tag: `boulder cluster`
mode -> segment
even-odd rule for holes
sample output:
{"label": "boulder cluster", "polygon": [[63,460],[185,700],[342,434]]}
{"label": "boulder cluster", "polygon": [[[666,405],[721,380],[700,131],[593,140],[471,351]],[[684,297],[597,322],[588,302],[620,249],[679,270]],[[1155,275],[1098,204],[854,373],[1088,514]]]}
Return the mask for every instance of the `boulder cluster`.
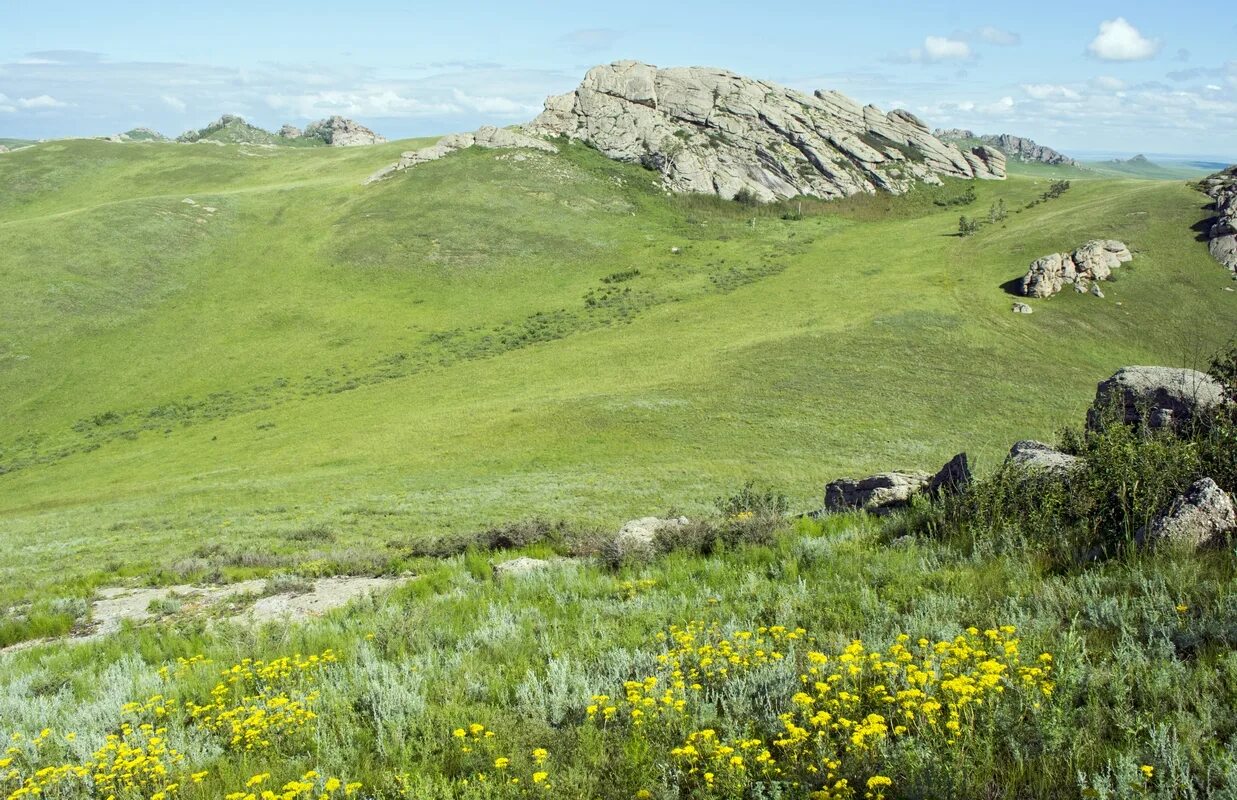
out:
{"label": "boulder cluster", "polygon": [[664,69],[631,60],[591,68],[575,91],[546,99],[544,112],[522,129],[488,129],[447,137],[432,147],[404,155],[399,162],[374,174],[368,182],[469,146],[555,149],[548,140],[561,137],[586,143],[612,159],[643,165],[659,173],[665,190],[768,201],[801,196],[832,198],[881,191],[904,193],[918,183],[939,184],[942,176],[966,179],[1004,179],[1006,158],[999,150],[986,146],[962,149],[935,138],[926,125],[907,110],[884,112],[874,106],[863,106],[834,91],[818,91],[810,95],[722,70],[705,68]]}
{"label": "boulder cluster", "polygon": [[1009,158],[1024,163],[1040,163],[1057,166],[1083,167],[1079,162],[1051,148],[1039,144],[1028,138],[1010,134],[978,135],[968,129],[936,129],[933,134],[944,141],[957,142],[969,142],[976,141],[999,150]]}
{"label": "boulder cluster", "polygon": [[1076,291],[1084,294],[1089,289],[1099,297],[1103,296],[1096,283],[1107,280],[1118,266],[1132,260],[1132,254],[1124,243],[1114,240],[1091,240],[1069,253],[1054,253],[1035,260],[1019,283],[1020,294],[1029,297],[1052,297],[1067,285],[1073,285]]}
{"label": "boulder cluster", "polygon": [[[1184,432],[1190,423],[1228,403],[1222,384],[1204,373],[1188,369],[1149,366],[1129,366],[1099,384],[1086,423],[1093,431],[1112,421]],[[969,484],[972,480],[965,453],[960,453],[934,475],[912,471],[887,472],[859,479],[845,478],[830,482],[825,486],[823,511],[818,513],[862,510],[879,516],[909,506],[917,495],[957,491]],[[1198,547],[1217,545],[1237,531],[1237,516],[1232,499],[1210,478],[1201,478],[1173,502],[1169,510],[1137,533],[1138,540],[1149,542],[1172,540]],[[1068,480],[1083,460],[1039,441],[1025,440],[1014,443],[1006,459],[1006,465],[1029,477]]]}
{"label": "boulder cluster", "polygon": [[284,125],[279,135],[284,135],[284,131],[296,132],[297,136],[290,136],[286,138],[301,138],[318,139],[330,146],[340,147],[369,145],[383,143],[388,140],[367,127],[353,120],[337,115],[308,124],[303,132],[297,132],[294,126]]}
{"label": "boulder cluster", "polygon": [[461,133],[445,136],[429,147],[402,153],[399,161],[377,171],[368,178],[366,183],[372,183],[411,166],[439,159],[454,152],[474,146],[486,149],[529,149],[552,153],[559,152],[556,147],[543,139],[529,135],[517,128],[497,128],[493,126],[484,126],[472,133]]}
{"label": "boulder cluster", "polygon": [[1214,200],[1216,215],[1211,221],[1207,231],[1210,252],[1222,264],[1234,273],[1237,279],[1237,166],[1231,166],[1225,170],[1210,176],[1201,182],[1201,189]]}

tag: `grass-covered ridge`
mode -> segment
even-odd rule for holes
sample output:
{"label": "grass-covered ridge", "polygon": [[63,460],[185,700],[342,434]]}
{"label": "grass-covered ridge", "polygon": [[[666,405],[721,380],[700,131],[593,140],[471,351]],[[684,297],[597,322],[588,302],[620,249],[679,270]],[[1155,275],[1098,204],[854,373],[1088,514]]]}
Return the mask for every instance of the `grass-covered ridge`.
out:
{"label": "grass-covered ridge", "polygon": [[[1017,437],[1048,436],[1089,401],[1096,380],[1125,363],[1200,363],[1232,332],[1234,297],[1190,227],[1205,216],[1205,199],[1183,183],[1076,179],[1066,195],[1029,207],[1049,182],[1032,176],[977,184],[975,202],[959,208],[967,183],[912,194],[753,209],[709,198],[664,196],[649,173],[574,145],[558,156],[470,150],[367,188],[360,181],[415,142],[351,149],[296,149],[61,141],[7,154],[0,165],[0,273],[11,290],[0,297],[0,515],[8,537],[0,602],[18,602],[51,585],[74,597],[118,572],[161,573],[209,543],[268,562],[301,557],[284,533],[311,524],[334,529],[339,544],[381,564],[399,555],[386,544],[539,515],[601,526],[674,505],[691,513],[722,489],[754,476],[784,486],[797,506],[809,507],[828,477],[894,467],[932,468],[963,447],[990,466]],[[1037,303],[1033,317],[1010,314],[1006,285],[1034,258],[1097,237],[1121,238],[1137,252],[1103,301],[1071,295]],[[1011,214],[966,240],[955,236],[958,213],[981,214],[1000,198]]]}

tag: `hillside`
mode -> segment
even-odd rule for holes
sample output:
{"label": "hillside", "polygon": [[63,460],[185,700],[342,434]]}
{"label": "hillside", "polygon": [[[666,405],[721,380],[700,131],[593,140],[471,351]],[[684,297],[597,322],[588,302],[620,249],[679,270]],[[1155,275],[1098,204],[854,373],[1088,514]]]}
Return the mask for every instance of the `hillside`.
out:
{"label": "hillside", "polygon": [[[1228,275],[1193,237],[1208,199],[1180,182],[1086,180],[1056,199],[1029,207],[1047,181],[1014,175],[1007,182],[948,182],[908,193],[752,207],[709,197],[665,195],[654,174],[575,144],[557,154],[467,150],[363,188],[362,179],[420,141],[360,148],[122,147],[98,141],[62,141],[5,155],[0,171],[0,275],[9,289],[0,300],[0,518],[8,535],[0,603],[22,599],[52,582],[97,581],[110,558],[142,571],[177,563],[208,540],[216,546],[309,559],[285,534],[308,525],[329,527],[341,548],[382,555],[389,543],[538,516],[605,525],[672,506],[692,512],[751,476],[780,486],[800,508],[814,507],[826,479],[896,466],[933,468],[961,448],[989,467],[1018,438],[1049,436],[1089,401],[1098,377],[1126,363],[1202,364],[1231,334],[1236,313]],[[1034,316],[1012,315],[1006,285],[1035,258],[1095,237],[1127,241],[1137,256],[1102,300],[1072,294],[1037,303]],[[954,236],[960,212],[981,215],[999,198],[1012,210],[1007,220],[964,240]]]}
{"label": "hillside", "polygon": [[1086,168],[1106,177],[1129,177],[1148,180],[1185,180],[1199,178],[1215,170],[1214,165],[1185,163],[1161,164],[1153,161],[1142,155],[1138,155],[1127,159],[1116,159],[1086,162]]}

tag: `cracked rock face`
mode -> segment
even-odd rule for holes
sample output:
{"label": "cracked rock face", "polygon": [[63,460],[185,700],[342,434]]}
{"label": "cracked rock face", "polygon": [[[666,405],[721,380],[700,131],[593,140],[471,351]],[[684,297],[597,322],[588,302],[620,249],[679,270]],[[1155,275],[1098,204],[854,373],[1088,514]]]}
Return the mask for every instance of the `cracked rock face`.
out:
{"label": "cracked rock face", "polygon": [[1202,190],[1215,201],[1216,216],[1212,221],[1207,233],[1209,240],[1209,248],[1212,255],[1237,276],[1237,166],[1232,166],[1203,180],[1201,184]]}
{"label": "cracked rock face", "polygon": [[[368,128],[355,121],[337,115],[309,124],[299,136],[320,139],[330,146],[358,146],[382,143],[387,140]],[[281,134],[291,138],[299,138],[285,134],[281,129]],[[290,128],[295,131],[291,126],[285,126],[285,129]]]}
{"label": "cracked rock face", "polygon": [[1088,415],[1088,428],[1101,429],[1110,406],[1119,412],[1122,423],[1136,425],[1145,424],[1152,428],[1171,428],[1180,432],[1205,415],[1222,406],[1226,401],[1223,385],[1207,374],[1191,369],[1154,366],[1127,366],[1119,370],[1111,377],[1097,385],[1096,395]]}
{"label": "cracked rock face", "polygon": [[367,184],[380,180],[394,173],[419,164],[440,159],[456,151],[475,146],[487,149],[528,149],[557,154],[558,149],[543,139],[528,135],[517,128],[499,128],[492,126],[483,126],[475,132],[453,134],[443,137],[433,145],[419,150],[402,153],[399,161],[376,172],[367,179]]}
{"label": "cracked rock face", "polygon": [[1005,155],[986,145],[965,152],[934,137],[925,124],[909,112],[897,110],[886,113],[873,106],[862,106],[834,91],[817,91],[813,96],[715,68],[660,68],[629,60],[592,68],[576,91],[547,99],[544,112],[528,126],[528,133],[566,137],[587,142],[612,159],[643,164],[660,172],[667,190],[713,194],[730,199],[745,191],[764,201],[803,195],[830,198],[882,190],[902,194],[918,182],[937,184],[940,176],[1001,180],[1005,175]]}
{"label": "cracked rock face", "polygon": [[1114,240],[1093,240],[1087,242],[1071,253],[1054,253],[1034,261],[1020,283],[1020,291],[1026,297],[1049,297],[1057,293],[1072,283],[1078,292],[1086,292],[1091,281],[1106,281],[1116,267],[1132,260],[1132,254],[1124,243]]}

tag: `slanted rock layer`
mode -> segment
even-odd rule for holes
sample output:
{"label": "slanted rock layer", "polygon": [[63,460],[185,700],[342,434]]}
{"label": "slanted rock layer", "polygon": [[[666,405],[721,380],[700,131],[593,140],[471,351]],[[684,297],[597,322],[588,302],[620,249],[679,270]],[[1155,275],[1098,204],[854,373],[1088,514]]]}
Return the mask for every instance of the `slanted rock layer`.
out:
{"label": "slanted rock layer", "polygon": [[1151,428],[1168,428],[1183,431],[1226,402],[1224,387],[1209,375],[1192,369],[1151,366],[1127,366],[1117,371],[1113,376],[1098,384],[1095,398],[1088,414],[1088,426],[1093,429],[1101,427],[1106,420],[1105,416],[1112,408],[1125,424],[1145,424]]}
{"label": "slanted rock layer", "polygon": [[764,201],[804,195],[831,198],[878,191],[905,192],[918,182],[938,183],[941,175],[963,178],[1001,179],[1005,176],[1005,155],[985,145],[966,152],[937,140],[924,123],[908,111],[884,112],[871,105],[865,107],[834,91],[817,91],[814,96],[718,69],[696,67],[663,69],[631,60],[592,68],[576,91],[547,99],[544,112],[529,125],[529,132],[550,136],[564,136],[588,143],[613,159],[643,164],[662,173],[665,186],[672,191],[704,193],[730,198],[745,192]]}
{"label": "slanted rock layer", "polygon": [[[300,134],[301,138],[319,139],[328,145],[337,147],[370,145],[386,142],[386,139],[365,126],[353,120],[336,115],[307,125]],[[293,126],[285,125],[280,135],[284,135],[284,131]]]}
{"label": "slanted rock layer", "polygon": [[371,183],[412,166],[440,159],[454,152],[474,146],[489,149],[529,149],[552,153],[559,152],[556,147],[543,139],[528,135],[518,128],[499,128],[492,126],[484,126],[472,133],[461,133],[445,136],[429,147],[402,153],[399,161],[375,172],[365,182]]}
{"label": "slanted rock layer", "polygon": [[1215,202],[1216,217],[1212,220],[1207,231],[1210,253],[1237,277],[1237,166],[1231,166],[1225,170],[1210,176],[1201,182],[1201,187]]}
{"label": "slanted rock layer", "polygon": [[1051,148],[1039,144],[1028,138],[1010,134],[978,135],[968,129],[936,129],[933,134],[944,141],[957,143],[976,142],[998,149],[1011,159],[1024,163],[1040,163],[1057,166],[1083,167],[1079,162]]}
{"label": "slanted rock layer", "polygon": [[1020,283],[1020,293],[1029,297],[1049,297],[1056,294],[1065,286],[1071,284],[1080,292],[1087,292],[1090,282],[1107,280],[1115,268],[1132,260],[1132,254],[1124,243],[1114,240],[1091,240],[1070,253],[1054,253],[1034,261]]}

